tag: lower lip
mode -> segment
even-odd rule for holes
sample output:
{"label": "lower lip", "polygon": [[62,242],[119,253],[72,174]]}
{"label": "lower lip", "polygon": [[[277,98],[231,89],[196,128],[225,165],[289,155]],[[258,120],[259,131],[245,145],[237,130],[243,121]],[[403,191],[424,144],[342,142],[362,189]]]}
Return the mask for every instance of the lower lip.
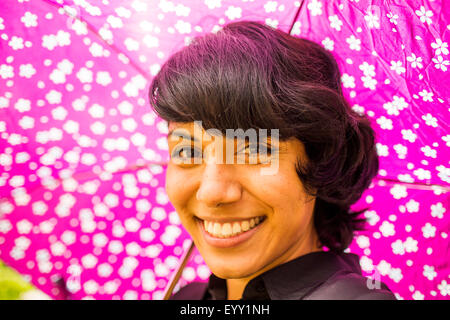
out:
{"label": "lower lip", "polygon": [[203,220],[198,219],[198,223],[203,235],[205,240],[209,245],[220,248],[227,248],[236,246],[244,242],[253,236],[260,228],[264,224],[265,220],[261,222],[255,227],[249,230],[239,234],[238,235],[225,238],[218,238],[211,235],[205,230]]}

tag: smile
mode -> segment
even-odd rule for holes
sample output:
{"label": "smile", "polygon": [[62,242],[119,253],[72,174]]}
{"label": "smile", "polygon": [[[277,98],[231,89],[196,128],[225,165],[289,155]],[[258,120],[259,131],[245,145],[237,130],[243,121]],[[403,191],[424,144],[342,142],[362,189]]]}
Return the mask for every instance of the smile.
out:
{"label": "smile", "polygon": [[218,238],[226,238],[238,235],[247,231],[255,227],[265,218],[261,217],[254,218],[238,222],[239,221],[229,223],[229,222],[223,224],[216,222],[204,220],[204,228],[209,234]]}
{"label": "smile", "polygon": [[202,231],[205,241],[212,246],[224,248],[234,246],[243,242],[253,236],[260,228],[261,224],[265,221],[266,217],[264,216],[258,216],[250,219],[238,221],[233,221],[221,223],[207,220],[197,219],[199,226]]}

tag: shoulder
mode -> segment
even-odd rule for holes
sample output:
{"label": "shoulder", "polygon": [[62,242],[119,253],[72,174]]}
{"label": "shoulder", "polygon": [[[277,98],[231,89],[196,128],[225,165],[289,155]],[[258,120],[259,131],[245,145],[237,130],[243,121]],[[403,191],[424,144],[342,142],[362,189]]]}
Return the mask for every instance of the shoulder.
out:
{"label": "shoulder", "polygon": [[192,282],[183,287],[178,291],[171,296],[169,300],[202,300],[204,296],[205,292],[207,288],[207,283],[203,282],[199,282],[195,281],[197,282]]}
{"label": "shoulder", "polygon": [[341,272],[336,274],[310,292],[304,299],[309,300],[396,300],[395,296],[384,283],[367,278],[360,274],[356,273]]}

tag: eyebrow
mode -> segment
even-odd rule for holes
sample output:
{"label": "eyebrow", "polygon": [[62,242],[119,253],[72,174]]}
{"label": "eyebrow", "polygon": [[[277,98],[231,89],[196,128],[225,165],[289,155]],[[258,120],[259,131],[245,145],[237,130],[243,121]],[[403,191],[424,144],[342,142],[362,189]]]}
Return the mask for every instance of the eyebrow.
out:
{"label": "eyebrow", "polygon": [[187,135],[182,132],[178,131],[179,132],[175,131],[178,129],[171,129],[168,134],[168,139],[171,135],[172,136],[180,137],[184,139],[198,142],[199,140],[190,135]]}

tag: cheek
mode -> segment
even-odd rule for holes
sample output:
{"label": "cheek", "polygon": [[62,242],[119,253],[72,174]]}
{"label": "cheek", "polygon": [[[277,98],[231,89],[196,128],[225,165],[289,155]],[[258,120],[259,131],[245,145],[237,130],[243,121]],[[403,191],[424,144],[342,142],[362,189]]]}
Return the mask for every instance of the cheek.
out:
{"label": "cheek", "polygon": [[300,200],[304,200],[303,188],[297,176],[288,175],[280,170],[277,175],[269,176],[258,176],[252,179],[253,190],[258,193],[258,197],[266,202],[270,206],[274,208],[282,208],[291,207]]}
{"label": "cheek", "polygon": [[280,170],[278,174],[274,176],[260,176],[252,181],[254,186],[253,190],[257,191],[258,195],[273,212],[272,220],[276,229],[284,232],[290,230],[290,228],[298,228],[299,225],[303,225],[308,219],[312,211],[310,203],[305,203],[307,198],[302,184],[295,172],[291,175],[291,171],[284,171]]}
{"label": "cheek", "polygon": [[173,166],[169,164],[167,169],[166,176],[166,182],[165,184],[166,192],[171,202],[177,210],[180,206],[184,206],[187,202],[190,196],[189,181],[192,181],[192,177],[187,177],[180,169]]}

